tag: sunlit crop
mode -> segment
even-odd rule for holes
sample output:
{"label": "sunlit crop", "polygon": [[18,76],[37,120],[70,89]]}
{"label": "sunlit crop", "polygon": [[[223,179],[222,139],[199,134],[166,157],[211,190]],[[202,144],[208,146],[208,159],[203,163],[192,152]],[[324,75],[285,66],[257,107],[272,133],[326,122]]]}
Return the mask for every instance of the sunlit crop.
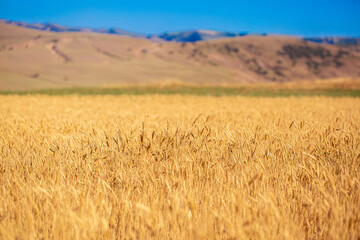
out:
{"label": "sunlit crop", "polygon": [[172,96],[11,96],[0,96],[0,239],[360,239],[360,98],[327,98],[323,97],[283,98]]}

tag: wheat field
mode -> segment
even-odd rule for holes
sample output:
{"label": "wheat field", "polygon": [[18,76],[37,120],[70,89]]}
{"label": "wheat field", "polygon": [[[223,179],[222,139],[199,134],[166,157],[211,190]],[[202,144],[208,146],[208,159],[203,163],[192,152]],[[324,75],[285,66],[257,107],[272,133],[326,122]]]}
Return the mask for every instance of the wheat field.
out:
{"label": "wheat field", "polygon": [[0,239],[360,239],[360,98],[301,97],[277,98],[174,96],[147,95],[143,96],[0,96]]}

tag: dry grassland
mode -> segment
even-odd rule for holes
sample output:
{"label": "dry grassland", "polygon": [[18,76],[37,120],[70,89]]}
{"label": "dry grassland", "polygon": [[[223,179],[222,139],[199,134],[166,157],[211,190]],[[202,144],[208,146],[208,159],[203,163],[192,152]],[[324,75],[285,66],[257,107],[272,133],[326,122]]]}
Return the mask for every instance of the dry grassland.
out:
{"label": "dry grassland", "polygon": [[360,98],[266,98],[171,96],[156,96],[0,96],[0,239],[360,239]]}

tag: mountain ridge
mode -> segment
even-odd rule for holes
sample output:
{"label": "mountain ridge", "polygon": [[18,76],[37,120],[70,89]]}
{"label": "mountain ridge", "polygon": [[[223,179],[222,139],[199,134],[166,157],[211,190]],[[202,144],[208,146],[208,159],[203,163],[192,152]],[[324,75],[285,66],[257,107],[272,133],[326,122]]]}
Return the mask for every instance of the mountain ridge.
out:
{"label": "mountain ridge", "polygon": [[113,27],[109,28],[97,28],[75,27],[69,27],[57,24],[49,23],[27,23],[19,21],[3,20],[1,20],[5,23],[22,27],[44,31],[55,32],[84,32],[114,34],[123,36],[136,37],[146,37],[146,35],[141,34],[128,31],[118,28]]}
{"label": "mountain ridge", "polygon": [[[111,34],[132,37],[149,39],[156,42],[194,42],[210,40],[222,38],[226,38],[241,37],[249,35],[262,36],[267,36],[269,33],[251,33],[248,31],[241,31],[237,32],[199,29],[179,31],[168,31],[158,34],[149,34],[137,33],[119,28],[116,27],[104,28],[76,27],[69,27],[52,23],[27,23],[20,21],[15,21],[2,19],[1,21],[5,23],[37,30],[55,32],[87,32],[103,34]],[[342,46],[355,46],[360,45],[360,38],[356,37],[338,37],[327,36],[323,37],[302,37],[303,40],[318,43]]]}

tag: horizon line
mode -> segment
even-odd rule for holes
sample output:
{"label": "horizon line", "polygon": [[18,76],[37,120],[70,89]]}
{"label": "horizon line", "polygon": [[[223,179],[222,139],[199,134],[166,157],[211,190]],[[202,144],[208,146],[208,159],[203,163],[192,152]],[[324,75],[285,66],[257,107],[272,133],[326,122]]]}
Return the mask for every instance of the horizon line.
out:
{"label": "horizon line", "polygon": [[[196,31],[210,31],[239,34],[243,33],[247,35],[258,35],[283,36],[290,36],[306,38],[348,38],[359,39],[360,35],[356,36],[352,35],[340,35],[336,34],[322,35],[315,35],[293,34],[287,33],[265,32],[252,32],[249,30],[243,31],[245,30],[239,31],[231,31],[222,29],[210,28],[185,28],[177,30],[167,30],[157,33],[152,33],[148,34],[146,33],[129,30],[125,28],[113,26],[105,27],[95,27],[63,24],[60,24],[52,22],[45,22],[47,21],[41,22],[38,21],[34,22],[30,22],[22,20],[15,20],[3,18],[0,18],[0,21],[4,21],[9,24],[11,24],[11,22],[29,24],[49,24],[56,25],[64,27],[72,28],[87,29],[95,30],[104,29],[117,29],[131,33],[136,34],[142,35],[147,37],[152,36],[157,36],[162,34],[171,33],[178,33]],[[36,29],[40,31],[44,31],[45,30]],[[70,31],[62,31],[65,32],[72,32]],[[48,32],[54,32],[53,30]]]}

